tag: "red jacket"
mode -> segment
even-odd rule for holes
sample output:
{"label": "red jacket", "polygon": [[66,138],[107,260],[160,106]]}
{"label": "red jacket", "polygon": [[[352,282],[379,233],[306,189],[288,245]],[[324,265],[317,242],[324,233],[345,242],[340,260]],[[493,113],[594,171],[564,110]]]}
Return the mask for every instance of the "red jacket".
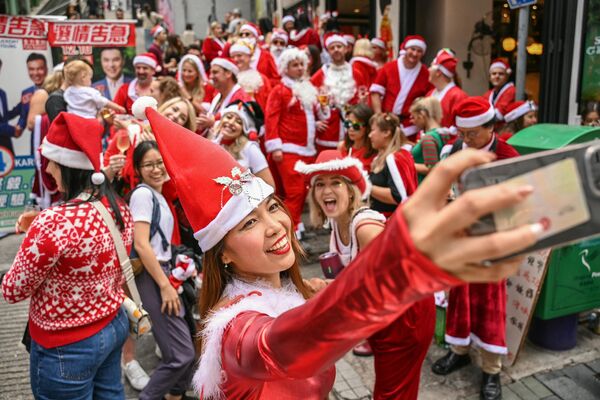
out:
{"label": "red jacket", "polygon": [[314,106],[310,109],[305,109],[298,99],[293,95],[291,87],[293,82],[288,78],[284,77],[279,85],[273,88],[269,96],[265,113],[265,146],[268,153],[280,150],[286,153],[291,153],[306,156],[313,156],[316,154],[315,143],[315,122],[317,118],[317,114]]}
{"label": "red jacket", "polygon": [[515,101],[516,90],[514,85],[512,82],[508,82],[495,94],[493,89],[486,92],[483,97],[487,98],[494,107],[496,112],[496,116],[498,120],[503,121],[509,105]]}
{"label": "red jacket", "polygon": [[[328,148],[337,148],[339,141],[343,139],[344,134],[342,110],[336,108],[332,108],[330,117],[327,121],[328,126],[326,130],[316,132],[316,141],[317,145]],[[315,73],[311,79],[311,83],[318,88],[325,85],[327,66],[324,66]],[[352,67],[352,74],[355,81],[355,87],[365,86],[367,80],[355,63]],[[350,100],[348,104],[351,105],[358,103],[357,91],[355,91],[354,97]]]}
{"label": "red jacket", "polygon": [[216,120],[220,119],[222,110],[223,110],[230,104],[235,101],[240,100],[246,102],[251,100],[251,97],[237,84],[235,84],[223,100],[220,92],[216,92],[213,98],[209,109],[207,114],[212,114]]}
{"label": "red jacket", "polygon": [[432,89],[426,96],[435,96],[440,101],[443,113],[441,124],[442,127],[449,128],[455,126],[455,106],[462,100],[468,96],[466,92],[465,92],[451,81],[440,93],[436,89]]}
{"label": "red jacket", "polygon": [[215,58],[221,55],[225,44],[224,42],[218,39],[210,37],[205,37],[202,47],[202,53],[204,56],[205,60],[209,63]]}
{"label": "red jacket", "polygon": [[276,86],[281,80],[281,76],[279,75],[278,68],[273,57],[270,52],[263,50],[257,46],[252,56],[250,66],[266,76],[270,81],[272,86]]}
{"label": "red jacket", "polygon": [[319,50],[323,50],[322,49],[321,41],[318,32],[311,28],[306,28],[298,32],[292,30],[289,41],[289,45],[297,47],[304,46],[312,45],[316,46]]}
{"label": "red jacket", "polygon": [[377,63],[365,57],[353,57],[350,61],[354,69],[358,70],[363,78],[364,78],[364,82],[361,82],[361,86],[366,86],[367,91],[373,82],[374,82],[377,75],[378,67]]}
{"label": "red jacket", "polygon": [[401,117],[404,133],[408,136],[415,134],[419,129],[410,123],[410,114],[409,110],[412,103],[415,99],[426,95],[433,87],[429,80],[429,73],[427,68],[423,63],[416,66],[419,70],[413,82],[409,82],[410,88],[405,98],[400,98],[401,86],[400,72],[401,68],[400,65],[404,57],[400,57],[398,60],[394,60],[387,63],[380,69],[375,80],[370,89],[371,93],[379,93],[382,97],[382,111],[387,112],[392,112]]}

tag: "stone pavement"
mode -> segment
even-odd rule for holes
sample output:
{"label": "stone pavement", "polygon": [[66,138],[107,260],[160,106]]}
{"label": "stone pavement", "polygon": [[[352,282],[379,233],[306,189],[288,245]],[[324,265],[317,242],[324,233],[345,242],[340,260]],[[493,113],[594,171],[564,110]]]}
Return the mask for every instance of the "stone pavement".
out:
{"label": "stone pavement", "polygon": [[[581,325],[578,334],[578,346],[570,351],[556,352],[541,349],[527,343],[516,365],[505,369],[502,374],[504,400],[587,400],[600,399],[600,338]],[[11,305],[0,299],[0,400],[32,399],[29,383],[28,356],[20,342],[27,318],[28,302]],[[431,363],[447,351],[433,344],[423,365],[419,400],[450,400],[459,399],[474,400],[478,399],[480,372],[475,366],[469,366],[447,377],[441,377],[430,373]],[[374,380],[373,357],[361,358],[348,353],[337,365],[337,377],[330,399],[370,399]],[[320,268],[314,257],[326,250],[322,234],[307,241],[313,252],[303,270],[304,277],[321,277]],[[151,371],[159,361],[154,352],[154,340],[149,337],[138,341],[138,359],[147,371]],[[0,272],[9,268],[20,241],[20,237],[10,236],[0,240]],[[137,392],[126,384],[127,399],[137,399]],[[472,356],[477,361],[477,353]]]}

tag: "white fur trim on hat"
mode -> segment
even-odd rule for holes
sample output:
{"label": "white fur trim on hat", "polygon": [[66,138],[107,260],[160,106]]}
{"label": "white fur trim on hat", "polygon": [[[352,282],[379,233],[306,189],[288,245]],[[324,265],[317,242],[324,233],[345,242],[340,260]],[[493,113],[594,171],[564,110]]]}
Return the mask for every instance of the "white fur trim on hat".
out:
{"label": "white fur trim on hat", "polygon": [[442,65],[440,64],[433,64],[432,66],[438,69],[442,72],[442,74],[449,78],[451,78],[455,75]]}
{"label": "white fur trim on hat", "polygon": [[472,128],[481,126],[492,120],[496,115],[494,107],[490,105],[490,108],[484,113],[476,116],[470,117],[462,117],[456,116],[456,126],[460,128]]}
{"label": "white fur trim on hat", "polygon": [[284,76],[288,66],[290,62],[297,59],[303,62],[305,66],[308,65],[308,57],[304,51],[299,49],[296,47],[292,47],[284,50],[279,58],[279,71],[280,75]]}
{"label": "white fur trim on hat", "polygon": [[371,40],[371,44],[378,47],[385,49],[387,49],[386,45],[384,41],[378,38],[374,38],[372,39]]}
{"label": "white fur trim on hat", "polygon": [[223,68],[227,70],[232,72],[236,76],[239,72],[239,68],[232,62],[224,58],[217,57],[212,60],[211,65],[215,65]]}
{"label": "white fur trim on hat", "polygon": [[[273,187],[267,184],[259,177],[253,176],[250,181],[242,184],[243,188],[243,192],[238,195],[232,195],[230,199],[225,203],[216,217],[205,227],[194,233],[194,237],[198,242],[201,249],[205,252],[215,246],[230,231],[250,213],[257,208],[259,204],[270,196],[274,191]],[[229,190],[224,185],[222,190]]]}
{"label": "white fur trim on hat", "polygon": [[346,39],[347,43],[350,44],[354,44],[356,42],[356,38],[352,35],[350,34],[346,34],[342,36]]}
{"label": "white fur trim on hat", "polygon": [[198,56],[191,54],[185,54],[181,59],[178,65],[178,80],[180,84],[183,84],[183,79],[182,75],[183,63],[189,60],[195,64],[198,70],[200,75],[203,82],[208,82],[208,77],[205,70],[204,66],[202,62]]}
{"label": "white fur trim on hat", "polygon": [[247,46],[240,44],[236,44],[231,45],[229,52],[231,56],[235,53],[240,53],[244,54],[251,55],[251,49]]}
{"label": "white fur trim on hat", "polygon": [[278,31],[274,31],[272,35],[272,39],[270,40],[278,39],[282,40],[287,44],[289,40],[288,35],[284,32]]}
{"label": "white fur trim on hat", "polygon": [[165,30],[162,26],[158,25],[153,29],[152,30],[152,34],[155,39],[161,32],[165,31]]}
{"label": "white fur trim on hat", "polygon": [[241,32],[244,31],[248,31],[252,33],[255,37],[259,37],[260,36],[256,28],[249,24],[245,24],[241,26],[239,31]]}
{"label": "white fur trim on hat", "polygon": [[511,122],[528,113],[529,112],[537,110],[537,107],[533,101],[527,101],[521,105],[508,113],[504,117],[505,122]]}
{"label": "white fur trim on hat", "polygon": [[87,155],[84,152],[59,146],[50,142],[45,137],[41,145],[41,152],[44,157],[66,167],[88,170],[95,170]]}
{"label": "white fur trim on hat", "polygon": [[147,120],[146,116],[145,111],[148,107],[152,108],[157,111],[158,106],[158,102],[154,97],[148,96],[142,96],[135,100],[131,107],[132,113],[137,119],[142,120]]}
{"label": "white fur trim on hat", "polygon": [[489,68],[489,72],[491,72],[493,68],[494,69],[498,68],[502,69],[507,72],[506,73],[510,75],[512,73],[512,69],[509,67],[507,68],[506,64],[503,62],[495,62],[491,64]]}
{"label": "white fur trim on hat", "polygon": [[288,22],[295,22],[295,18],[294,17],[290,15],[287,15],[283,17],[282,22],[282,26],[283,26]]}
{"label": "white fur trim on hat", "polygon": [[414,38],[409,40],[405,43],[405,49],[411,47],[416,47],[420,48],[425,52],[427,48],[426,43],[422,40]]}
{"label": "white fur trim on hat", "polygon": [[152,58],[148,56],[144,55],[138,55],[134,57],[133,61],[133,65],[142,64],[147,65],[154,69],[158,68],[157,67],[157,62]]}
{"label": "white fur trim on hat", "polygon": [[347,41],[343,36],[334,34],[328,37],[325,42],[325,46],[328,47],[332,44],[335,43],[340,43],[345,46],[346,46],[348,45]]}

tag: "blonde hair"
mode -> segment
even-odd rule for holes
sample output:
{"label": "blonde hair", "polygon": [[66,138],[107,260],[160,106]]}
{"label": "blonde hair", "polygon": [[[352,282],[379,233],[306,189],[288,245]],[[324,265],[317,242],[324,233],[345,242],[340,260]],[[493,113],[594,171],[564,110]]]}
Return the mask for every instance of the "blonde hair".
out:
{"label": "blonde hair", "polygon": [[168,108],[178,102],[184,102],[188,109],[188,121],[182,126],[194,132],[196,131],[196,115],[195,110],[192,104],[187,100],[181,97],[175,97],[171,99],[166,101],[158,108],[158,112],[161,114]]}
{"label": "blonde hair", "polygon": [[49,94],[59,89],[62,85],[64,80],[62,71],[58,71],[50,74],[46,77],[42,85],[43,89]]}
{"label": "blonde hair", "polygon": [[190,94],[193,97],[197,96],[202,100],[204,100],[205,92],[204,86],[203,84],[201,72],[195,62],[190,59],[186,59],[183,63],[182,66],[183,68],[183,65],[187,64],[191,65],[198,75],[195,86]]}
{"label": "blonde hair", "polygon": [[436,97],[430,96],[428,97],[422,97],[415,99],[410,108],[410,113],[416,113],[425,114],[426,118],[433,119],[436,123],[440,124],[443,116],[443,112],[440,101]]}
{"label": "blonde hair", "polygon": [[[315,194],[314,185],[311,184],[308,195],[309,211],[309,216],[311,224],[316,228],[321,228],[327,220],[327,218],[321,207],[315,199]],[[362,200],[362,194],[356,185],[350,182],[344,177],[340,175],[335,175],[340,177],[345,184],[348,191],[349,199],[350,199],[347,211],[348,216],[352,216],[362,206],[366,205]]]}
{"label": "blonde hair", "polygon": [[408,140],[400,128],[400,121],[398,117],[391,113],[379,113],[372,116],[369,122],[371,126],[375,124],[380,131],[386,131],[391,133],[392,137],[387,147],[383,150],[379,150],[378,154],[371,164],[371,169],[373,173],[379,173],[384,167],[387,156],[400,150],[402,146],[408,142]]}
{"label": "blonde hair", "polygon": [[365,57],[372,59],[374,55],[372,48],[372,45],[369,39],[360,39],[358,40],[357,40],[354,46],[353,52],[353,56],[356,57],[358,56]]}
{"label": "blonde hair", "polygon": [[89,64],[81,60],[75,60],[70,62],[65,66],[63,71],[65,80],[68,86],[77,85],[81,84],[82,73],[87,72],[93,72],[93,71]]}
{"label": "blonde hair", "polygon": [[241,152],[246,144],[249,140],[243,133],[238,137],[237,137],[233,143],[229,145],[225,145],[224,147],[236,160],[240,160],[241,156]]}

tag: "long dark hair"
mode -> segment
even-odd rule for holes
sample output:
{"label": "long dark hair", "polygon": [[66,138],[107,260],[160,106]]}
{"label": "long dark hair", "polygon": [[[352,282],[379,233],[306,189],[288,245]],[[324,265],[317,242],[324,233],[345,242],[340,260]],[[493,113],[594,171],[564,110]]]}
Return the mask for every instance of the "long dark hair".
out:
{"label": "long dark hair", "polygon": [[[369,158],[377,154],[377,150],[373,148],[371,141],[369,137],[370,128],[370,124],[369,122],[374,113],[372,109],[368,105],[362,104],[357,104],[351,108],[348,114],[353,114],[360,122],[364,124],[365,130],[364,145],[366,149],[365,154],[365,158]],[[346,131],[344,138],[344,146],[348,152],[353,144],[353,142]]]}
{"label": "long dark hair", "polygon": [[310,54],[311,60],[311,69],[309,72],[312,77],[322,66],[321,57],[320,58],[321,53],[317,46],[313,45],[308,45],[307,48]]}
{"label": "long dark hair", "polygon": [[98,200],[105,196],[114,214],[116,221],[118,227],[123,230],[125,226],[119,207],[119,203],[123,203],[123,201],[117,194],[106,176],[104,182],[100,185],[96,185],[92,183],[91,177],[94,171],[69,167],[56,163],[60,168],[61,174],[62,186],[65,190],[64,194],[64,198],[69,206],[76,206],[79,204],[73,201],[76,197],[85,192],[89,192],[92,196],[86,202]]}

